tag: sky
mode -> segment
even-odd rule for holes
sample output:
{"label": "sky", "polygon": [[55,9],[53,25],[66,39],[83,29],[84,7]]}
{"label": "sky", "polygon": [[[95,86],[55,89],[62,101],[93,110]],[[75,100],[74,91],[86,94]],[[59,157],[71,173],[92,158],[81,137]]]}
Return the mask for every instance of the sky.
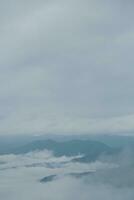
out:
{"label": "sky", "polygon": [[133,90],[134,80],[133,76],[134,72],[134,58],[133,54],[134,50],[134,43],[133,8],[134,4],[132,0],[100,0],[66,0],[22,0],[0,0],[0,135],[5,134],[36,134],[40,133],[71,134],[83,133],[94,134],[102,133],[109,134],[134,134],[134,94]]}

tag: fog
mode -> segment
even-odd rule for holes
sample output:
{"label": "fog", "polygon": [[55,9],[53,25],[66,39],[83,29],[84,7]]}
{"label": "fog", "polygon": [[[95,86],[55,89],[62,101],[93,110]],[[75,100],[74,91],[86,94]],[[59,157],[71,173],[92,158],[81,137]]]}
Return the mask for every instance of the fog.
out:
{"label": "fog", "polygon": [[[130,153],[126,151],[124,154],[124,152],[118,156],[118,160],[111,158],[107,159],[102,158],[92,163],[79,163],[73,162],[73,157],[54,157],[52,152],[45,151],[37,152],[31,152],[27,154],[21,155],[6,155],[0,156],[0,196],[2,200],[42,200],[71,200],[75,199],[80,200],[97,200],[101,199],[106,200],[132,200],[134,197],[134,193],[133,189],[134,183],[134,179],[133,174],[134,174],[132,158]],[[50,182],[42,183],[40,181],[43,177],[54,174],[58,175],[58,178]],[[91,175],[80,177],[82,178],[78,178],[68,175],[74,172],[77,173],[87,172],[91,172]]]}

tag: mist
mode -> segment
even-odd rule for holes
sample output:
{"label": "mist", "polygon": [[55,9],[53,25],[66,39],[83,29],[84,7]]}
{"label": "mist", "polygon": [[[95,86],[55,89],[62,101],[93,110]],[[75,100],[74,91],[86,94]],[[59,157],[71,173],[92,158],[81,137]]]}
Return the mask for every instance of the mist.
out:
{"label": "mist", "polygon": [[[134,163],[130,152],[126,151],[121,153],[118,157],[118,161],[114,158],[107,159],[101,158],[95,162],[89,163],[76,163],[72,162],[74,157],[68,157],[64,156],[60,157],[55,157],[52,152],[46,151],[37,151],[21,155],[6,155],[0,156],[0,196],[2,200],[30,200],[28,199],[38,200],[36,199],[43,200],[45,199],[50,200],[72,200],[75,198],[79,200],[97,200],[102,199],[107,200],[132,200],[134,196],[134,190],[133,192],[134,182],[134,175],[133,165]],[[58,178],[49,182],[40,182],[41,179],[46,176],[52,175],[56,174]],[[71,176],[72,172],[78,173],[87,172],[91,172],[91,175],[81,177],[81,178]]]}

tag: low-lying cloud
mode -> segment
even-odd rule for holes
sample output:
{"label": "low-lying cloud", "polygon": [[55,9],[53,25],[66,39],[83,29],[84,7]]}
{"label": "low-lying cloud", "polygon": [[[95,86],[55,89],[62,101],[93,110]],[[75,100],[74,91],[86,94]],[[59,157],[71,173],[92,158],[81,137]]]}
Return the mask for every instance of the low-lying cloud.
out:
{"label": "low-lying cloud", "polygon": [[[117,163],[115,159],[105,160],[101,159],[95,162],[91,163],[76,163],[71,160],[75,157],[54,157],[52,153],[53,152],[43,151],[41,152],[32,152],[27,154],[21,155],[6,155],[0,156],[0,198],[3,200],[28,200],[30,199],[35,200],[39,199],[40,200],[68,200],[68,199],[72,200],[75,198],[79,200],[97,200],[102,199],[107,200],[132,200],[134,196],[133,190],[134,182],[132,162],[131,156],[124,162],[122,158],[128,154],[124,153],[120,155],[120,161],[119,159]],[[39,181],[44,177],[57,174],[60,177],[50,182],[42,183]],[[74,177],[70,174],[77,173],[88,172],[91,171],[91,175],[84,176],[80,178]]]}

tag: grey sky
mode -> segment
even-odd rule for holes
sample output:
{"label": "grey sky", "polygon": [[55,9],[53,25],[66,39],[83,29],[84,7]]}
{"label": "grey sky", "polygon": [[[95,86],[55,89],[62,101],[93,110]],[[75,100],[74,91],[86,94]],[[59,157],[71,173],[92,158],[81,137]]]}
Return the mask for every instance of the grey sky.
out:
{"label": "grey sky", "polygon": [[130,0],[126,1],[122,0],[82,0],[84,1],[76,0],[57,0],[53,1],[49,0],[22,0],[0,0],[0,101],[0,134],[19,133],[35,133],[40,132],[49,133],[106,133],[133,134],[134,128],[134,94],[133,90],[134,80],[134,69],[133,65],[134,61],[134,36],[133,9],[134,3]]}

